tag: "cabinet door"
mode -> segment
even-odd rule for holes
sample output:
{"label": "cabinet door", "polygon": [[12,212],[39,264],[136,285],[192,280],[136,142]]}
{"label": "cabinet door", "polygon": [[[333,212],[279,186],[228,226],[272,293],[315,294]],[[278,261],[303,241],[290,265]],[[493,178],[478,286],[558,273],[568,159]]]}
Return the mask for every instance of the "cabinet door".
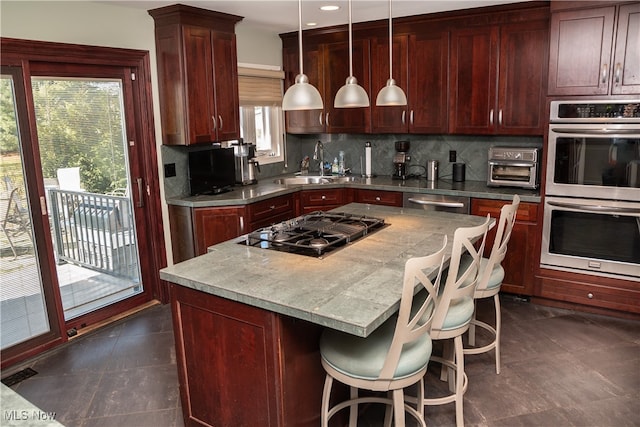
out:
{"label": "cabinet door", "polygon": [[640,3],[620,5],[618,20],[616,42],[614,53],[611,94],[640,94]]}
{"label": "cabinet door", "polygon": [[[330,133],[370,133],[371,113],[371,107],[353,108],[333,108],[335,95],[344,84],[349,74],[349,46],[348,41],[324,44],[324,60],[326,65],[323,69],[324,77],[324,92],[323,96],[325,111],[326,130]],[[370,79],[369,71],[370,67],[370,45],[368,40],[353,40],[353,75],[368,94],[371,100]]]}
{"label": "cabinet door", "polygon": [[502,26],[500,34],[500,60],[499,71],[498,104],[497,125],[496,133],[512,135],[527,135],[536,134],[543,135],[546,121],[545,110],[548,46],[548,21],[535,21]]}
{"label": "cabinet door", "polygon": [[490,134],[494,133],[497,116],[495,109],[497,103],[496,96],[498,47],[498,27],[493,26],[453,30],[451,36],[451,72],[449,122],[449,132],[456,134]]}
{"label": "cabinet door", "polygon": [[[324,110],[302,110],[300,111],[287,111],[285,114],[287,132],[292,134],[325,133],[324,118]],[[322,66],[323,66],[321,50],[318,46],[313,47],[305,47],[303,54],[304,55],[303,70],[309,79],[309,83],[313,85],[323,95]],[[298,48],[283,48],[283,66],[286,71],[285,90],[295,83],[295,79],[300,70]],[[323,96],[323,101],[325,104],[329,101]]]}
{"label": "cabinet door", "polygon": [[215,118],[214,122],[216,131],[216,141],[223,141],[237,139],[240,137],[239,123],[239,103],[237,69],[237,60],[235,34],[225,32],[211,31],[213,51],[213,74],[213,80],[215,100]]}
{"label": "cabinet door", "polygon": [[[532,295],[534,290],[534,269],[538,259],[535,241],[537,234],[537,204],[521,202],[516,215],[516,220],[508,246],[508,250],[502,265],[505,271],[505,276],[501,290],[512,293],[527,295]],[[499,219],[501,206],[510,202],[484,199],[472,199],[471,214],[483,216],[490,214],[492,218]],[[489,257],[494,241],[496,232],[495,227],[488,234],[484,257]]]}
{"label": "cabinet door", "polygon": [[[388,38],[373,38],[372,43],[371,68],[372,74],[371,106],[372,110],[372,133],[407,133],[408,127],[407,106],[376,106],[376,99],[380,90],[384,88],[389,77],[389,42]],[[408,85],[408,35],[403,35],[393,36],[393,58],[392,67],[393,77],[397,84],[407,95]]]}
{"label": "cabinet door", "polygon": [[448,76],[449,54],[449,31],[439,31],[437,32],[425,32],[409,35],[409,82],[407,92],[409,103],[409,132],[414,133],[435,133],[442,134],[447,132],[448,120],[448,93],[449,85]]}
{"label": "cabinet door", "polygon": [[195,208],[193,214],[194,228],[196,252],[196,256],[204,254],[209,246],[240,236],[244,233],[244,208]]}
{"label": "cabinet door", "polygon": [[183,30],[184,38],[185,71],[186,79],[186,97],[185,102],[188,114],[188,121],[189,133],[188,144],[216,141],[215,120],[216,115],[214,104],[215,96],[213,83],[213,53],[210,29],[192,26],[184,26]]}
{"label": "cabinet door", "polygon": [[606,95],[608,91],[611,68],[610,60],[612,47],[615,6],[581,10],[564,11],[553,13],[551,20],[548,95]]}

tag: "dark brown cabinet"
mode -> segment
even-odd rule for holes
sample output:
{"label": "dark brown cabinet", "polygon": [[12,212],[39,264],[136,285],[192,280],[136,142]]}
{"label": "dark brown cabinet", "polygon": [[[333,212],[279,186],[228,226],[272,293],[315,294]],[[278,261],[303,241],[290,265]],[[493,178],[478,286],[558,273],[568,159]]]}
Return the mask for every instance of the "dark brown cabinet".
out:
{"label": "dark brown cabinet", "polygon": [[403,203],[403,192],[385,191],[376,190],[356,189],[354,191],[354,202],[389,206],[402,207]]}
{"label": "dark brown cabinet", "polygon": [[155,21],[156,50],[157,56],[163,143],[169,145],[185,145],[237,139],[239,135],[239,109],[236,42],[234,28],[241,17],[180,5],[175,5],[148,11]]}
{"label": "dark brown cabinet", "polygon": [[[539,257],[538,245],[536,244],[538,224],[537,220],[539,204],[521,202],[516,215],[516,220],[508,246],[508,250],[502,265],[505,271],[505,277],[500,290],[506,292],[524,295],[532,295],[534,291],[535,278],[534,274]],[[502,206],[511,202],[505,201],[482,199],[472,199],[471,206],[471,214],[483,216],[490,214],[492,218],[499,219]],[[488,233],[485,256],[489,257],[495,236],[495,228]]]}
{"label": "dark brown cabinet", "polygon": [[[371,107],[357,108],[334,108],[335,95],[344,84],[349,74],[349,45],[347,41],[332,41],[318,44],[309,43],[304,49],[304,71],[308,78],[310,83],[320,91],[324,105],[324,110],[286,111],[286,122],[287,132],[300,134],[309,133],[370,133],[371,113]],[[369,40],[353,40],[353,73],[359,83],[371,97],[370,83],[370,45]],[[297,44],[297,38],[284,38],[283,43],[283,61],[285,67],[290,67],[285,74],[285,90],[295,82],[295,78],[299,71]],[[345,38],[343,33],[339,38]]]}
{"label": "dark brown cabinet", "polygon": [[295,201],[296,195],[284,195],[253,203],[248,206],[248,213],[250,224],[248,232],[276,223],[293,218],[296,214]]}
{"label": "dark brown cabinet", "polygon": [[407,106],[375,106],[375,96],[384,87],[389,76],[389,55],[388,38],[372,38],[372,133],[415,133],[422,134],[437,133],[441,134],[447,132],[448,107],[447,102],[448,87],[449,31],[435,29],[394,36],[393,51],[393,76],[398,86],[402,88],[407,96]]}
{"label": "dark brown cabinet", "polygon": [[548,20],[542,20],[456,29],[451,31],[451,62],[449,125],[449,132],[453,134],[484,134],[539,135],[544,134],[544,106],[546,91],[548,39]]}
{"label": "dark brown cabinet", "polygon": [[640,3],[614,4],[610,2],[600,2],[600,7],[581,9],[574,8],[582,4],[571,2],[552,2],[551,33],[548,90],[549,95],[620,95],[640,93]]}
{"label": "dark brown cabinet", "polygon": [[335,188],[331,189],[309,190],[302,190],[300,193],[300,197],[301,213],[307,213],[315,211],[325,211],[339,207],[348,202],[345,197],[345,190],[341,188]]}
{"label": "dark brown cabinet", "polygon": [[320,425],[320,405],[325,374],[321,365],[318,344],[322,327],[251,306],[173,284],[170,289],[174,329],[176,340],[176,354],[184,426],[213,426],[310,427]]}

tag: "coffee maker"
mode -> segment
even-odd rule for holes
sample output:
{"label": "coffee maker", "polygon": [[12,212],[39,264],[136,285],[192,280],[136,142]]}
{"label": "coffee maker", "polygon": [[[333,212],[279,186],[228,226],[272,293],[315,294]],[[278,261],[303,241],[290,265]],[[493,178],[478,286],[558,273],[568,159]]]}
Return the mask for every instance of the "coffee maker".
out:
{"label": "coffee maker", "polygon": [[408,152],[410,148],[410,143],[407,139],[402,141],[395,141],[395,148],[396,152],[393,159],[394,169],[392,177],[394,179],[398,179],[405,180],[407,177],[407,167],[410,160],[410,156]]}
{"label": "coffee maker", "polygon": [[241,138],[238,141],[232,144],[234,149],[235,165],[236,183],[242,185],[248,185],[257,183],[256,172],[260,172],[258,161],[255,158],[255,145],[245,143]]}

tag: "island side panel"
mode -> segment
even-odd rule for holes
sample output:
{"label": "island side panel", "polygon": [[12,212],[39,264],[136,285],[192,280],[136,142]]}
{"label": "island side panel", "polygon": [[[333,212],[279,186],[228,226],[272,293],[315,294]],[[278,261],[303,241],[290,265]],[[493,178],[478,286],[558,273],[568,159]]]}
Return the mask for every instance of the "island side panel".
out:
{"label": "island side panel", "polygon": [[177,285],[171,284],[171,296],[177,360],[184,420],[186,426],[258,426],[309,427],[318,425],[324,372],[320,364],[318,341],[322,328],[316,325]]}

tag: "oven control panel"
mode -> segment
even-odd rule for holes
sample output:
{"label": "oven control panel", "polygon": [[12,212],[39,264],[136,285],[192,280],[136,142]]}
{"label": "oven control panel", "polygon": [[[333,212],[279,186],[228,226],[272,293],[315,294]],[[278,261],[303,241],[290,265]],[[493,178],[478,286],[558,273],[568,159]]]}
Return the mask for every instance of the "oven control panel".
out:
{"label": "oven control panel", "polygon": [[599,122],[640,123],[640,98],[635,100],[593,101],[552,101],[550,120],[552,122],[570,123],[585,122]]}

